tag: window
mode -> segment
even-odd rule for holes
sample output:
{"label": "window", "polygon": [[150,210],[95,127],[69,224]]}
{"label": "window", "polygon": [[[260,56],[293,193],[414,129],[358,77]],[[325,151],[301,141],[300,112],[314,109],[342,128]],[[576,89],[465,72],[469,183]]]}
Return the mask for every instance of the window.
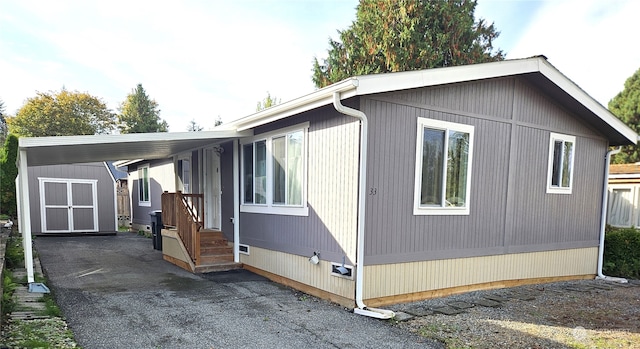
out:
{"label": "window", "polygon": [[308,123],[303,124],[272,133],[258,136],[243,142],[241,150],[242,159],[241,164],[243,199],[241,210],[247,212],[293,215],[308,215],[308,209],[306,203],[306,140]]}
{"label": "window", "polygon": [[548,175],[547,184],[547,193],[571,194],[572,190],[572,184],[573,168],[575,149],[575,137],[573,136],[552,133],[550,134],[549,155]]}
{"label": "window", "polygon": [[470,211],[469,204],[473,137],[474,127],[470,125],[459,124],[423,118],[418,118],[416,157],[415,189],[414,200],[414,215],[468,215]]}
{"label": "window", "polygon": [[150,199],[150,186],[149,169],[149,165],[145,165],[138,168],[138,192],[139,196],[138,198],[138,202],[140,206],[151,206]]}
{"label": "window", "polygon": [[191,163],[190,158],[182,158],[178,160],[178,173],[182,186],[182,192],[186,194],[191,194]]}

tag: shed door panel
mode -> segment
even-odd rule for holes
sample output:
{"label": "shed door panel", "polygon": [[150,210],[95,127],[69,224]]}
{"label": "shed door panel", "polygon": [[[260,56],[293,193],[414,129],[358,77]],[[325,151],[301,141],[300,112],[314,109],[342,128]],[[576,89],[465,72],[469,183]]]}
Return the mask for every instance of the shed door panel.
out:
{"label": "shed door panel", "polygon": [[98,231],[97,224],[97,198],[96,185],[97,181],[93,180],[51,179],[40,179],[41,194],[43,199],[41,204],[42,220],[42,229],[43,233],[88,232],[94,232]]}

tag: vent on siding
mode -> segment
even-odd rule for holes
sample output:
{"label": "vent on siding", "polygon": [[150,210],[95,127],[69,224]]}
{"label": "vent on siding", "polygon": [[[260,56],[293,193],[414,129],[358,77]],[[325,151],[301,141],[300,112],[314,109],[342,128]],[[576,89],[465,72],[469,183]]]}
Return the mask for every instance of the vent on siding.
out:
{"label": "vent on siding", "polygon": [[334,276],[350,279],[353,279],[353,267],[351,266],[341,264],[337,263],[332,263],[331,266],[331,275]]}
{"label": "vent on siding", "polygon": [[240,244],[239,245],[239,252],[243,254],[250,255],[250,247],[248,245]]}

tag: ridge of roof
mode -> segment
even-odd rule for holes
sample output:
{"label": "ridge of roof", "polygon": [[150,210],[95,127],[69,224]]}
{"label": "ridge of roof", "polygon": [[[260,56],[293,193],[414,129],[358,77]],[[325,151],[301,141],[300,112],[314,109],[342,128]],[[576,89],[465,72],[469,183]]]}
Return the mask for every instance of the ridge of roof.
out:
{"label": "ridge of roof", "polygon": [[219,126],[220,129],[234,129],[240,131],[249,129],[259,126],[332,103],[334,92],[339,92],[342,100],[352,97],[394,91],[503,77],[536,73],[540,74],[620,135],[614,143],[627,144],[637,144],[638,135],[603,106],[557,69],[542,54],[532,57],[449,67],[355,76],[317,90],[311,93]]}

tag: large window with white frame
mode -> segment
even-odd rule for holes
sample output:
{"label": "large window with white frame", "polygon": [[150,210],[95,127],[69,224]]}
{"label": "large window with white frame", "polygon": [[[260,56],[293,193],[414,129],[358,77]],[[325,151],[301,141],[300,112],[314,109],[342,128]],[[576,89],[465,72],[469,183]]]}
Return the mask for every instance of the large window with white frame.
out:
{"label": "large window with white frame", "polygon": [[468,215],[470,211],[470,200],[471,170],[474,126],[424,118],[418,118],[416,153],[416,160],[414,206],[414,215]]}
{"label": "large window with white frame", "polygon": [[549,152],[547,186],[547,193],[568,194],[572,193],[574,165],[574,158],[576,141],[576,137],[568,135],[554,133],[550,133]]}
{"label": "large window with white frame", "polygon": [[241,141],[242,200],[241,211],[259,213],[291,215],[308,215],[308,210],[306,202],[307,154],[307,141],[308,123],[305,123]]}
{"label": "large window with white frame", "polygon": [[150,197],[150,185],[149,166],[148,164],[138,167],[138,202],[139,206],[151,206]]}

